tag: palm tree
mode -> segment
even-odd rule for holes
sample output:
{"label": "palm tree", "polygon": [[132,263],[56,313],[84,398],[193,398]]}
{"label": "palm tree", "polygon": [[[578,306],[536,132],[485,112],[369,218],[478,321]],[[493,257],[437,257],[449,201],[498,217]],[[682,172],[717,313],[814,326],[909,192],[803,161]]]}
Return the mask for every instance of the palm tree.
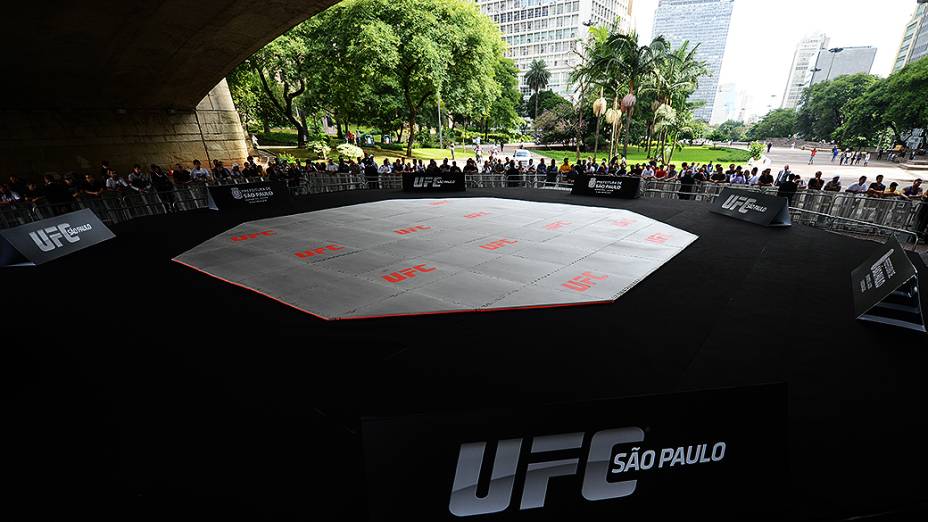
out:
{"label": "palm tree", "polygon": [[[710,73],[706,63],[696,59],[698,44],[690,50],[688,41],[684,41],[679,48],[665,54],[662,60],[657,63],[647,89],[653,92],[655,99],[655,112],[651,127],[657,130],[658,118],[665,119],[665,124],[660,126],[664,132],[658,132],[661,154],[664,160],[666,140],[671,133],[675,135],[679,125],[666,125],[666,108],[663,115],[659,114],[663,107],[669,108],[673,114],[688,112],[689,108],[687,100],[697,88],[699,78]],[[650,135],[647,146],[650,150]]]}
{"label": "palm tree", "polygon": [[527,85],[535,94],[535,103],[534,118],[537,119],[538,113],[539,94],[540,90],[546,88],[551,75],[544,61],[539,59],[534,59],[530,65],[529,69],[525,75],[525,81]]}
{"label": "palm tree", "polygon": [[616,32],[609,35],[604,44],[604,51],[599,53],[592,65],[597,68],[606,71],[611,80],[617,84],[624,81],[628,87],[627,94],[621,99],[621,108],[626,117],[626,131],[623,142],[623,155],[627,156],[629,133],[637,99],[636,94],[638,86],[650,75],[652,75],[669,47],[667,41],[661,36],[654,38],[650,44],[639,46],[637,34],[633,32],[626,34]]}

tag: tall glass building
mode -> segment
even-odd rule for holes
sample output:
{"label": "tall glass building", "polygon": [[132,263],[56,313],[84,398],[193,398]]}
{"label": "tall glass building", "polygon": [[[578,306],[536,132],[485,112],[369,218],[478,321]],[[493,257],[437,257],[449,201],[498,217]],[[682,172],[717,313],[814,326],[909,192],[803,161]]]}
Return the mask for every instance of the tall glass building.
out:
{"label": "tall glass building", "polygon": [[505,55],[512,59],[519,70],[519,83],[523,95],[531,95],[530,88],[524,83],[524,74],[534,59],[542,59],[551,73],[547,89],[570,99],[574,94],[569,79],[570,72],[579,64],[579,44],[587,37],[588,27],[608,25],[620,18],[626,29],[631,20],[633,0],[476,0],[480,9],[499,25],[502,34],[509,47]]}
{"label": "tall glass building", "polygon": [[790,109],[798,106],[803,92],[806,88],[811,86],[812,80],[817,68],[819,53],[829,45],[829,38],[823,33],[804,37],[797,46],[792,63],[788,80],[782,104],[782,108]]}
{"label": "tall glass building", "polygon": [[705,102],[703,106],[694,112],[695,117],[708,122],[712,120],[722,63],[726,48],[734,0],[660,0],[654,19],[653,35],[663,35],[675,48],[685,41],[689,41],[691,46],[700,44],[697,57],[708,64],[710,75],[701,79],[697,90],[690,99]]}
{"label": "tall glass building", "polygon": [[911,20],[907,25],[904,32],[902,41],[893,70],[894,72],[900,70],[908,64],[928,56],[928,1],[924,0],[919,0],[918,4]]}
{"label": "tall glass building", "polygon": [[819,52],[811,84],[815,84],[835,79],[842,76],[859,73],[869,73],[875,61],[877,49],[870,46],[856,46],[835,49],[836,53],[826,49]]}

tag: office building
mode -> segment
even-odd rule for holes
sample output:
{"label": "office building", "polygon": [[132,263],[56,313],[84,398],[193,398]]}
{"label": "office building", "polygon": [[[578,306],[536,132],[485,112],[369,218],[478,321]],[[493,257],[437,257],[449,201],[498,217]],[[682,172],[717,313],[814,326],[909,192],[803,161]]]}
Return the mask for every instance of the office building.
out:
{"label": "office building", "polygon": [[868,46],[864,47],[848,47],[823,50],[819,53],[811,83],[815,85],[824,81],[831,80],[847,75],[859,73],[869,73],[875,60],[877,49],[873,47]]}
{"label": "office building", "polygon": [[519,70],[520,89],[524,96],[531,96],[531,91],[524,81],[524,74],[535,59],[544,60],[551,75],[547,89],[570,99],[575,94],[569,79],[570,72],[581,62],[579,56],[580,44],[587,36],[589,26],[605,26],[621,19],[621,27],[628,29],[631,20],[633,0],[476,0],[480,9],[499,25],[503,38],[508,44],[506,56],[512,59]]}
{"label": "office building", "polygon": [[928,55],[928,1],[922,0],[917,3],[916,9],[911,20],[907,25],[904,32],[902,41],[893,70],[893,72],[900,70],[907,65]]}
{"label": "office building", "polygon": [[823,33],[803,37],[797,46],[792,63],[781,108],[796,108],[799,104],[803,91],[810,86],[814,75],[820,51],[828,48],[829,38]]}
{"label": "office building", "polygon": [[715,125],[737,118],[739,108],[739,95],[735,83],[725,83],[718,86],[714,109],[712,114],[712,118],[708,123]]}
{"label": "office building", "polygon": [[664,36],[672,46],[678,47],[685,41],[689,41],[691,47],[699,43],[697,58],[707,63],[710,74],[700,79],[698,88],[689,100],[703,102],[702,106],[694,111],[695,118],[712,122],[718,84],[726,48],[734,0],[660,0],[655,14],[653,34]]}

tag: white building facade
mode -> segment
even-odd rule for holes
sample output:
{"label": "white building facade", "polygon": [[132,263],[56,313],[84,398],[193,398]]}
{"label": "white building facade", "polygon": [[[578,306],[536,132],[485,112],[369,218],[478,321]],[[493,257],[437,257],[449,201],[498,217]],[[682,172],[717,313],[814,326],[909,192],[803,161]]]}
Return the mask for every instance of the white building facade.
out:
{"label": "white building facade", "polygon": [[533,94],[524,81],[524,74],[535,59],[543,60],[551,74],[547,89],[567,98],[572,98],[575,94],[569,79],[570,74],[580,62],[580,44],[586,39],[589,26],[607,26],[619,19],[626,29],[631,22],[633,0],[475,0],[482,11],[497,23],[508,46],[506,56],[513,60],[519,71],[519,85],[524,97]]}
{"label": "white building facade", "polygon": [[893,70],[893,72],[900,70],[910,63],[918,60],[928,55],[928,2],[920,1],[917,5],[911,21],[907,25],[904,32],[902,41]]}
{"label": "white building facade", "polygon": [[823,50],[829,45],[829,38],[823,33],[804,37],[797,46],[790,70],[789,78],[786,87],[781,108],[790,109],[796,108],[799,104],[803,91],[811,85],[819,54]]}

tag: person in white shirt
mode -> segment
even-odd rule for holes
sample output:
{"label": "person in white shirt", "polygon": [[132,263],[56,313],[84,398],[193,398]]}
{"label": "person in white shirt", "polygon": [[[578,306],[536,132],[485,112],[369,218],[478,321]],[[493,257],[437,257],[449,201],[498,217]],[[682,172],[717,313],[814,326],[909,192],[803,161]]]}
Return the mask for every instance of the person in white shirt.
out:
{"label": "person in white shirt", "polygon": [[194,168],[191,172],[191,177],[193,181],[205,182],[210,180],[210,171],[202,167],[200,161],[195,159],[193,162]]}
{"label": "person in white shirt", "polygon": [[389,175],[393,173],[393,168],[389,162],[385,157],[383,165],[378,168],[378,174],[383,175]]}
{"label": "person in white shirt", "polygon": [[867,176],[863,176],[859,178],[859,182],[851,185],[846,189],[846,192],[851,193],[855,193],[859,194],[867,192],[868,188],[866,184]]}

